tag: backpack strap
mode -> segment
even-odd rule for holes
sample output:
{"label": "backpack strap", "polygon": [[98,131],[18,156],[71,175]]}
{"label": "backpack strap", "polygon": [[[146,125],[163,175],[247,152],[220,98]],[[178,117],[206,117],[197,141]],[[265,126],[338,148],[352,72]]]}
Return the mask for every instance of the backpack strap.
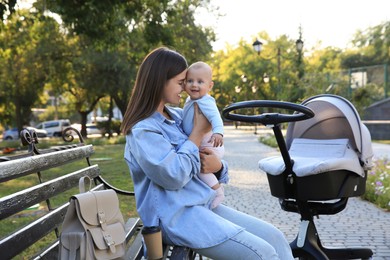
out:
{"label": "backpack strap", "polygon": [[[84,176],[79,179],[79,189],[80,193],[85,193],[85,192],[90,190],[92,185],[92,179],[88,176]],[[85,189],[86,181],[86,179],[88,183],[89,181],[89,186],[87,190]]]}

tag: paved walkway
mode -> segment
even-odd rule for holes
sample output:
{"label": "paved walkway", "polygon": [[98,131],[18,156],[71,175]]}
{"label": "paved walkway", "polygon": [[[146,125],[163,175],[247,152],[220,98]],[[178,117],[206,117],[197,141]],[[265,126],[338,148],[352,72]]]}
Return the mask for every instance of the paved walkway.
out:
{"label": "paved walkway", "polygon": [[[225,186],[226,199],[225,203],[237,209],[270,222],[284,232],[289,242],[294,239],[298,231],[300,221],[299,214],[283,211],[280,207],[277,198],[271,196],[266,175],[257,166],[258,161],[263,158],[280,154],[277,150],[256,141],[259,135],[254,135],[252,127],[235,129],[231,126],[225,126],[225,159],[229,164],[229,170],[231,178],[229,185]],[[327,247],[370,247],[374,252],[374,260],[381,260],[390,259],[390,213],[378,208],[372,204],[357,198],[351,198],[348,203],[346,209],[335,215],[321,215],[319,219],[314,220],[323,245]],[[389,154],[390,159],[390,146],[379,146],[381,156]],[[257,133],[262,134],[261,128]],[[374,144],[374,151],[378,148]]]}

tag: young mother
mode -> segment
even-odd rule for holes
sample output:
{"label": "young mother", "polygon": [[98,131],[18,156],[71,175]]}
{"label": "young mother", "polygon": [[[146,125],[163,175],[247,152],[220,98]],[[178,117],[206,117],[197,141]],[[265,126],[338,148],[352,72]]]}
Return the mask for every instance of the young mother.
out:
{"label": "young mother", "polygon": [[189,247],[204,256],[214,259],[293,259],[289,244],[281,232],[269,223],[222,205],[211,210],[210,205],[216,195],[215,191],[197,177],[199,172],[214,172],[221,182],[228,183],[228,168],[226,162],[219,160],[210,150],[198,151],[203,135],[210,130],[210,125],[201,112],[195,109],[193,132],[188,136],[182,131],[182,109],[168,106],[168,104],[179,105],[187,71],[187,60],[177,52],[162,46],[154,50],[146,56],[139,69],[134,87],[122,125],[122,132],[126,134],[125,159],[130,169],[135,188],[137,210],[145,226],[161,226],[164,243]]}

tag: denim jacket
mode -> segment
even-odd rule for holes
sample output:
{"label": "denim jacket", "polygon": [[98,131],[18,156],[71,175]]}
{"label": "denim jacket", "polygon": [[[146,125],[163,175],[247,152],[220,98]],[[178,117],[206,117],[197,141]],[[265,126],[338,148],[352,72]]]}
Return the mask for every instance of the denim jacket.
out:
{"label": "denim jacket", "polygon": [[[165,243],[196,248],[205,248],[214,246],[225,241],[240,232],[242,228],[226,220],[214,213],[210,208],[211,202],[215,196],[215,191],[199,179],[197,175],[200,171],[200,160],[198,147],[194,144],[182,130],[182,108],[165,107],[173,120],[169,120],[157,112],[145,119],[137,123],[126,137],[126,143],[124,156],[130,170],[134,186],[137,210],[145,226],[161,226],[163,233],[163,239]],[[228,170],[227,163],[223,162],[224,168],[219,182],[228,183]]]}

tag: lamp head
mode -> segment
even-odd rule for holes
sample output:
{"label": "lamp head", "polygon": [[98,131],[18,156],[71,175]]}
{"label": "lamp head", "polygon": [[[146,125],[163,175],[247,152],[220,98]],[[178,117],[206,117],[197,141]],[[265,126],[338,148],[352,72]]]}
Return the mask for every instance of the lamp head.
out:
{"label": "lamp head", "polygon": [[296,42],[296,48],[298,52],[301,52],[303,49],[303,41],[300,39],[299,38]]}
{"label": "lamp head", "polygon": [[262,48],[262,42],[260,42],[256,37],[256,41],[252,44],[254,49],[258,54],[259,56]]}
{"label": "lamp head", "polygon": [[269,81],[269,76],[265,73],[264,72],[263,79],[264,83],[268,83]]}
{"label": "lamp head", "polygon": [[247,82],[247,76],[245,74],[241,76],[242,82],[245,83]]}

